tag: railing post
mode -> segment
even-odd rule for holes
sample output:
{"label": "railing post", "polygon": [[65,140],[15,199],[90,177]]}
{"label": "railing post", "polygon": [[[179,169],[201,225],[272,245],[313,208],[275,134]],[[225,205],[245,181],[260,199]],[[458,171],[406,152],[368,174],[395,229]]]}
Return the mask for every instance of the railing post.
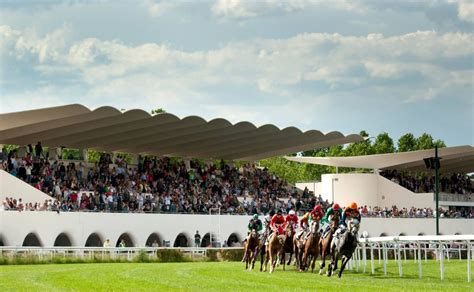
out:
{"label": "railing post", "polygon": [[397,263],[398,261],[399,276],[402,277],[403,275],[402,267],[401,252],[401,246],[399,243],[397,246],[397,259],[398,257]]}
{"label": "railing post", "polygon": [[469,241],[467,241],[467,267],[468,279],[468,283],[472,282],[471,281],[471,249],[472,249],[471,245]]}
{"label": "railing post", "polygon": [[374,259],[373,244],[371,244],[370,247],[371,264],[371,274],[374,274]]}
{"label": "railing post", "polygon": [[363,273],[367,272],[366,271],[367,259],[366,247],[366,243],[364,243],[362,249],[363,247],[362,251],[363,263]]}
{"label": "railing post", "polygon": [[419,277],[421,280],[422,276],[422,268],[421,251],[421,245],[419,242],[418,247],[418,271]]}
{"label": "railing post", "polygon": [[440,255],[440,279],[443,280],[444,280],[444,247],[442,243],[439,245],[441,246]]}
{"label": "railing post", "polygon": [[380,266],[381,263],[381,247],[379,243],[377,243],[378,251],[378,262]]}
{"label": "railing post", "polygon": [[382,244],[383,250],[383,258],[384,272],[385,277],[387,274],[387,254],[386,247],[385,243]]}

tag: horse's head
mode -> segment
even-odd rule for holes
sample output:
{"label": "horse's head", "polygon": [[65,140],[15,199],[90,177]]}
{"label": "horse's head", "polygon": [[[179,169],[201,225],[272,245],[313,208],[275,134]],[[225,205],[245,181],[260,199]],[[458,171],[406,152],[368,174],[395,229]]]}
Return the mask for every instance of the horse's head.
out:
{"label": "horse's head", "polygon": [[256,230],[254,229],[252,229],[251,234],[250,233],[251,238],[256,239],[258,236],[258,234]]}
{"label": "horse's head", "polygon": [[292,225],[293,224],[287,224],[286,229],[286,235],[289,237],[293,237],[294,233],[294,229]]}
{"label": "horse's head", "polygon": [[360,223],[358,219],[351,219],[348,223],[348,230],[353,236],[357,237],[358,231],[359,231]]}

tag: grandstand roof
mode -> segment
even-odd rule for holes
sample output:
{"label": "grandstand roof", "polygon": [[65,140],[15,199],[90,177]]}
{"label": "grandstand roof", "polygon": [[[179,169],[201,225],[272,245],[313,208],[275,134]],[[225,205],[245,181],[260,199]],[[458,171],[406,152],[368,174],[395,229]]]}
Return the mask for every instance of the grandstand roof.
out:
{"label": "grandstand roof", "polygon": [[361,136],[353,134],[345,136],[339,132],[331,132],[324,134],[318,130],[302,131],[294,127],[280,129],[274,125],[268,124],[258,127],[249,122],[241,122],[234,124],[225,119],[219,118],[207,121],[197,116],[189,116],[181,119],[172,114],[162,113],[153,116],[142,110],[136,109],[122,112],[115,108],[106,106],[91,110],[80,104],[67,105],[12,113],[0,114],[0,144],[11,144],[18,145],[35,144],[40,140],[43,146],[55,147],[64,146],[69,148],[138,153],[166,156],[193,157],[211,159],[247,160],[249,161],[301,151],[326,147],[333,145],[350,143],[364,140]]}
{"label": "grandstand roof", "polygon": [[[293,161],[307,163],[341,167],[380,169],[393,169],[409,171],[421,171],[426,169],[423,159],[427,158],[434,157],[435,153],[434,149],[424,150],[407,152],[348,157],[284,157],[287,159]],[[440,172],[464,172],[466,173],[474,171],[474,148],[471,146],[462,146],[439,148],[438,152],[441,159],[441,163]]]}

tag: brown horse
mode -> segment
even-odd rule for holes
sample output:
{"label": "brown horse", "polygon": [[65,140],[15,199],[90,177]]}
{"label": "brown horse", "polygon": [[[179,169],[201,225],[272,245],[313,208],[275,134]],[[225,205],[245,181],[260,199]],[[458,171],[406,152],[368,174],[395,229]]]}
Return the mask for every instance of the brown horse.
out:
{"label": "brown horse", "polygon": [[312,221],[310,228],[310,232],[306,239],[301,239],[302,243],[299,247],[300,250],[299,255],[300,256],[299,263],[299,267],[300,271],[304,271],[307,267],[311,266],[311,272],[313,273],[315,265],[316,260],[318,256],[319,250],[319,237],[320,239],[319,230],[319,221]]}
{"label": "brown horse", "polygon": [[286,253],[289,253],[289,259],[286,265],[290,265],[291,264],[291,260],[294,252],[293,240],[295,233],[295,231],[292,225],[293,224],[288,224],[286,228],[285,235],[286,235],[285,240],[283,246],[283,253],[282,251],[283,256],[284,257],[280,258],[280,263],[284,265],[285,261]]}
{"label": "brown horse", "polygon": [[[286,233],[283,233],[283,235],[279,235],[277,231],[275,231],[270,235],[270,239],[266,250],[266,256],[264,266],[264,271],[266,271],[268,261],[270,261],[270,272],[271,274],[274,270],[279,256],[280,257],[284,257],[283,249],[284,243],[286,239]],[[285,265],[283,265],[283,270],[285,270]]]}
{"label": "brown horse", "polygon": [[319,241],[319,250],[321,257],[320,269],[319,274],[322,275],[324,270],[326,257],[330,252],[330,247],[334,233],[338,227],[339,223],[339,216],[331,216],[330,221],[330,230],[326,236],[321,235],[321,237]]}
{"label": "brown horse", "polygon": [[254,228],[250,234],[247,239],[247,241],[245,247],[245,254],[244,256],[246,264],[246,268],[250,271],[254,268],[255,262],[257,257],[260,244],[260,242],[257,231]]}

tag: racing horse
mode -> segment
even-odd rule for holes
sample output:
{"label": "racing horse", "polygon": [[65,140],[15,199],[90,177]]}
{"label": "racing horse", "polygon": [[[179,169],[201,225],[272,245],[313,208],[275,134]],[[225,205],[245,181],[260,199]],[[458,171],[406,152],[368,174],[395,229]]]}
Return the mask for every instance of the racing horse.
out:
{"label": "racing horse", "polygon": [[341,257],[341,268],[338,274],[339,279],[341,277],[346,265],[351,258],[358,244],[357,236],[358,238],[359,222],[357,219],[350,219],[348,223],[347,231],[342,231],[342,233],[334,237],[331,243],[331,262],[328,266],[328,276],[331,276],[334,271],[337,270],[337,262],[340,255]]}
{"label": "racing horse", "polygon": [[[270,261],[270,274],[274,271],[278,258],[279,257],[284,257],[283,253],[283,249],[284,243],[286,239],[286,233],[283,226],[279,225],[276,230],[270,236],[269,242],[266,251],[266,255],[264,263],[264,271],[266,271],[268,261]],[[283,270],[285,270],[285,265],[283,265]]]}
{"label": "racing horse", "polygon": [[318,256],[319,250],[319,241],[320,237],[319,230],[319,221],[311,221],[310,232],[306,238],[300,239],[299,250],[299,258],[298,262],[300,271],[304,271],[307,267],[311,266],[311,272],[313,273],[315,265],[316,260]]}
{"label": "racing horse", "polygon": [[339,223],[339,216],[332,216],[331,214],[330,219],[330,231],[326,233],[328,234],[322,235],[319,241],[319,252],[321,256],[320,270],[318,274],[323,275],[324,270],[326,257],[330,252],[330,248],[333,236],[333,235],[338,227]]}
{"label": "racing horse", "polygon": [[249,235],[247,241],[246,240],[245,251],[244,256],[246,264],[246,268],[250,271],[254,268],[255,262],[258,255],[259,248],[260,246],[260,242],[259,237],[257,232],[254,228]]}
{"label": "racing horse", "polygon": [[286,265],[290,265],[291,264],[291,260],[294,252],[294,248],[293,241],[295,234],[295,230],[292,224],[288,224],[286,228],[286,237],[284,242],[283,251],[283,258],[281,258],[281,263],[284,265],[286,253],[289,253],[289,259]]}

